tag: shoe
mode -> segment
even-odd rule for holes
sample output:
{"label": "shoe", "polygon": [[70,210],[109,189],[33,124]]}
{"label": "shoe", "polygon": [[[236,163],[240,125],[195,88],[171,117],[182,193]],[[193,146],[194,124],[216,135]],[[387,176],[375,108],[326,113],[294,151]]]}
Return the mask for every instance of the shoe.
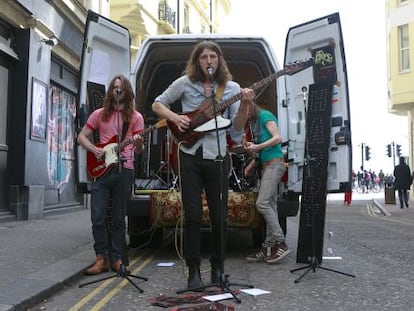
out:
{"label": "shoe", "polygon": [[108,267],[108,259],[104,256],[98,253],[97,258],[93,264],[88,268],[85,270],[85,274],[90,275],[96,275],[101,273],[106,272],[109,270]]}
{"label": "shoe", "polygon": [[115,272],[118,272],[120,270],[122,263],[123,262],[119,259],[117,260],[116,260],[112,262],[111,263],[111,270]]}
{"label": "shoe", "polygon": [[263,247],[261,250],[256,253],[252,254],[247,256],[246,259],[249,262],[259,262],[266,261],[266,260],[271,254],[272,248],[270,247]]}
{"label": "shoe", "polygon": [[201,279],[200,269],[200,265],[199,264],[191,263],[189,266],[189,274],[188,278],[187,287],[188,290],[200,291],[204,290],[202,288],[204,285]]}
{"label": "shoe", "polygon": [[408,202],[405,202],[406,207],[409,208],[409,206]]}
{"label": "shoe", "polygon": [[216,265],[212,265],[211,268],[211,283],[214,284],[219,284],[221,283],[221,279],[222,271],[220,267],[221,266]]}
{"label": "shoe", "polygon": [[269,263],[277,263],[287,255],[291,252],[290,251],[288,248],[288,247],[285,242],[277,242],[272,248],[271,254],[270,256],[266,258],[266,262]]}

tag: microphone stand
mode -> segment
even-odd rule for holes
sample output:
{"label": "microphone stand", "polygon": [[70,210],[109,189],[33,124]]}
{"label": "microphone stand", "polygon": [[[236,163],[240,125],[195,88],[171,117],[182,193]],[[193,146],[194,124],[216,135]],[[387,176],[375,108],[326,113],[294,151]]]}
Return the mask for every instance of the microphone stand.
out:
{"label": "microphone stand", "polygon": [[115,101],[115,107],[117,114],[116,122],[117,124],[116,125],[118,137],[117,142],[118,146],[117,148],[118,168],[118,172],[121,173],[122,171],[122,163],[126,161],[121,155],[121,144],[122,134],[122,130],[120,130],[120,125],[119,106],[119,98],[121,94],[122,91],[118,89],[116,89],[115,92],[116,92]]}

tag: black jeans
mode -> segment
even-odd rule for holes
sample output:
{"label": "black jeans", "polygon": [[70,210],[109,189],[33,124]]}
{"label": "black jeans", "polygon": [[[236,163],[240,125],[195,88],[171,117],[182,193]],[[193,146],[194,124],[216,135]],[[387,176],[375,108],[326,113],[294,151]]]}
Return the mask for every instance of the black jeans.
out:
{"label": "black jeans", "polygon": [[404,204],[408,204],[408,191],[404,189],[398,189],[397,192],[398,190],[398,195],[400,203],[400,207],[403,208],[404,206]]}
{"label": "black jeans", "polygon": [[[110,248],[109,243],[111,243],[112,255],[113,260],[121,259],[125,244],[125,232],[126,224],[125,219],[126,213],[126,209],[132,193],[132,186],[134,178],[133,170],[123,168],[119,173],[117,166],[109,172],[92,183],[91,196],[91,211],[92,231],[94,239],[94,249],[97,254],[108,256]],[[107,223],[106,219],[108,204],[110,198],[112,198],[112,214],[111,241],[107,242]]]}
{"label": "black jeans", "polygon": [[[225,240],[225,236],[227,221],[228,179],[229,165],[229,159],[227,155],[223,161],[209,160],[202,158],[202,151],[200,148],[194,156],[193,156],[180,151],[180,166],[181,176],[182,198],[185,213],[184,230],[184,254],[187,264],[191,262],[199,264],[201,260],[200,256],[201,248],[202,203],[201,195],[204,188],[206,196],[211,224],[210,256],[210,261],[216,262],[224,258]],[[223,236],[223,247],[221,250],[222,242]]]}

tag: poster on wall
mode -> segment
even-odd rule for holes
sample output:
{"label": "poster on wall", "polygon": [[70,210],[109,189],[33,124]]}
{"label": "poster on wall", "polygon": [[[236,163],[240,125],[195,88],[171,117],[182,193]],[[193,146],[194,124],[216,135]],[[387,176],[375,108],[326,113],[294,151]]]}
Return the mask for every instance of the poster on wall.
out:
{"label": "poster on wall", "polygon": [[33,77],[32,84],[32,100],[31,123],[31,139],[43,141],[46,141],[46,137],[47,105],[47,84]]}

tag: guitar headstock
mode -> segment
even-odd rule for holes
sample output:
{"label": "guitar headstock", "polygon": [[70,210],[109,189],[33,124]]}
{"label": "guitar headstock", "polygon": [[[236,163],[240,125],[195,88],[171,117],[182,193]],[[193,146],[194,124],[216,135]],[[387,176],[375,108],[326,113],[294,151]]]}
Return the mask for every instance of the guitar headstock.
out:
{"label": "guitar headstock", "polygon": [[298,61],[285,66],[283,70],[285,74],[290,75],[292,75],[301,71],[314,65],[314,59],[312,58],[309,59],[304,61]]}
{"label": "guitar headstock", "polygon": [[167,120],[165,119],[163,119],[154,124],[154,128],[158,129],[159,128],[166,127],[167,125]]}

